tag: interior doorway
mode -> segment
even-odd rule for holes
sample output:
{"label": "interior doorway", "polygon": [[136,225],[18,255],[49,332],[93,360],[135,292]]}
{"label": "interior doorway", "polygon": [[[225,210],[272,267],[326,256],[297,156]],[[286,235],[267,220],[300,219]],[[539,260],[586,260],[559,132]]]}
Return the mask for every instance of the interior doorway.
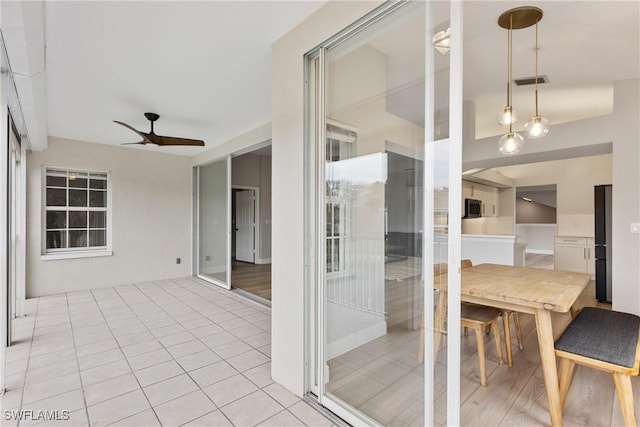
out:
{"label": "interior doorway", "polygon": [[231,206],[231,286],[235,291],[266,305],[270,305],[271,295],[271,147],[270,142],[249,151],[234,155],[232,159]]}

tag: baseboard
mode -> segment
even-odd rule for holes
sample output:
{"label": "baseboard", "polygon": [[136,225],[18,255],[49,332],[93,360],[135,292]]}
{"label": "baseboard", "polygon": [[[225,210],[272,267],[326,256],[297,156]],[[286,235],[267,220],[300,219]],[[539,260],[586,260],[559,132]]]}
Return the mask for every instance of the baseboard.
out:
{"label": "baseboard", "polygon": [[255,264],[271,264],[271,259],[269,258],[265,258],[267,259],[256,259]]}
{"label": "baseboard", "polygon": [[552,255],[554,254],[554,251],[552,250],[538,249],[531,249],[527,248],[525,251],[525,253],[533,254]]}

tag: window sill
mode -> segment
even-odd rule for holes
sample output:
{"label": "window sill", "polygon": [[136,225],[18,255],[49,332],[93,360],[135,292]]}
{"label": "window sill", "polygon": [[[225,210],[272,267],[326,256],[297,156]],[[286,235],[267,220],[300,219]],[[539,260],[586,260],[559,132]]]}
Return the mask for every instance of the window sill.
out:
{"label": "window sill", "polygon": [[43,254],[40,259],[44,261],[53,260],[67,259],[86,258],[99,257],[112,256],[112,250],[96,250],[94,251],[89,251],[67,252],[55,253]]}

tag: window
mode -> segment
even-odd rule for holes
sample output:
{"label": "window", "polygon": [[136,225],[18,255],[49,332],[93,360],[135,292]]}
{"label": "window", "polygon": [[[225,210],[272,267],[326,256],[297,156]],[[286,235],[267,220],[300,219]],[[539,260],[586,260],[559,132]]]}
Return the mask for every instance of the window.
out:
{"label": "window", "polygon": [[326,205],[326,236],[327,240],[326,245],[327,255],[326,259],[327,263],[327,273],[342,271],[345,269],[345,255],[344,257],[346,235],[345,228],[346,204],[341,204],[328,202]]}
{"label": "window", "polygon": [[[326,253],[327,273],[345,272],[345,254],[347,239],[347,206],[344,195],[347,183],[336,181],[327,183],[326,206]],[[330,163],[348,159],[355,156],[355,144],[357,137],[357,131],[349,126],[329,119],[327,123],[327,129],[325,149],[325,163]]]}
{"label": "window", "polygon": [[84,251],[107,251],[109,245],[108,226],[108,175],[104,172],[93,172],[46,168],[45,197],[45,250],[46,254],[67,253],[76,253]]}

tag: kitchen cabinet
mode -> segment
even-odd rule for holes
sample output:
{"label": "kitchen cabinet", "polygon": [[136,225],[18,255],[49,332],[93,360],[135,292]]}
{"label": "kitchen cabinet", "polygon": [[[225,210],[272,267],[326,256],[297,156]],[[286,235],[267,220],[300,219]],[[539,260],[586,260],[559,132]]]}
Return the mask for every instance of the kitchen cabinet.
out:
{"label": "kitchen cabinet", "polygon": [[493,217],[498,216],[498,205],[499,193],[497,188],[473,182],[463,180],[462,185],[462,211],[464,214],[464,199],[474,199],[482,201],[481,215],[484,217]]}
{"label": "kitchen cabinet", "polygon": [[594,239],[589,237],[573,236],[556,236],[554,243],[554,266],[555,270],[579,272],[595,275],[595,262]]}

